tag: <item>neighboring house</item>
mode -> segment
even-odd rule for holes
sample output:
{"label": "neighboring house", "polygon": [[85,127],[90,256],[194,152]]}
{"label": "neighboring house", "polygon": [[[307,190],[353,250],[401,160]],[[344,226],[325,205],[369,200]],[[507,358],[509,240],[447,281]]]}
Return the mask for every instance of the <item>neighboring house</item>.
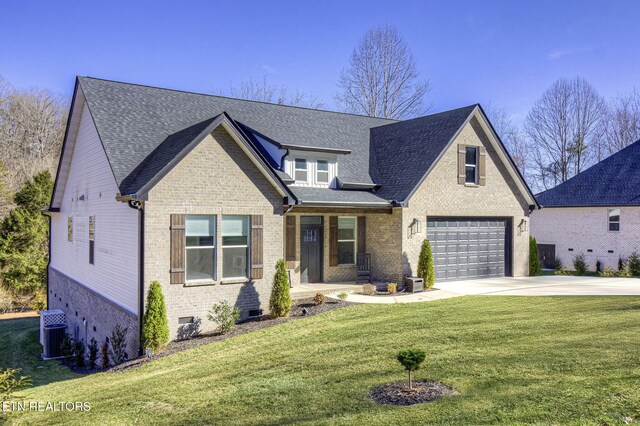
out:
{"label": "neighboring house", "polygon": [[126,325],[131,331],[130,351],[138,350],[139,323],[149,282],[159,280],[165,294],[171,338],[184,337],[199,327],[210,330],[214,325],[206,321],[207,312],[216,301],[227,300],[241,309],[242,318],[266,313],[277,259],[285,258],[293,286],[303,282],[356,282],[359,269],[366,269],[372,281],[397,281],[416,272],[420,246],[427,236],[432,242],[438,280],[528,274],[528,216],[537,203],[478,104],[401,122],[340,113],[292,107],[80,77],[77,81],[51,206],[51,257],[48,283],[49,309],[64,309],[72,332],[78,338],[104,340],[116,324]]}
{"label": "neighboring house", "polygon": [[620,258],[626,259],[634,250],[640,252],[640,140],[552,189],[537,195],[538,202],[543,207],[531,215],[531,233],[537,240],[539,254],[545,268],[553,269],[555,257],[568,269],[573,269],[573,261],[577,255],[583,254],[591,270],[595,270],[596,262],[600,261],[603,267],[610,267],[617,271]]}

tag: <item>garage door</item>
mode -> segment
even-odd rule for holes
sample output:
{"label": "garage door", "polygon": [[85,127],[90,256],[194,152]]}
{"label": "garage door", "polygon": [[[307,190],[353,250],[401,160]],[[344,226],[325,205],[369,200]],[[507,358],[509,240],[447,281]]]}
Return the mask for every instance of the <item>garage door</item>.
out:
{"label": "garage door", "polygon": [[437,281],[505,276],[506,259],[509,255],[509,249],[507,245],[508,221],[504,219],[455,219],[444,218],[427,220],[427,236],[431,243],[435,266]]}

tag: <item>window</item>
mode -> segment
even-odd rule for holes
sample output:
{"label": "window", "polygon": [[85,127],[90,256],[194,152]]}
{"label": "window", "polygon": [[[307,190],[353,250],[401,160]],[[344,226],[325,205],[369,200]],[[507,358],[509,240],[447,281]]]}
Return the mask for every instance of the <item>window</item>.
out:
{"label": "window", "polygon": [[329,174],[328,161],[324,160],[318,160],[317,163],[317,182],[320,183],[328,183],[329,181]]}
{"label": "window", "polygon": [[609,231],[617,232],[620,231],[620,209],[609,209],[608,212],[608,227]]}
{"label": "window", "polygon": [[296,158],[295,161],[294,178],[296,182],[307,182],[308,180],[307,163],[306,159],[300,159]]}
{"label": "window", "polygon": [[186,216],[186,280],[189,281],[215,280],[215,240],[216,216]]}
{"label": "window", "polygon": [[73,219],[70,215],[68,218],[68,241],[71,242],[73,241]]}
{"label": "window", "polygon": [[93,265],[94,264],[95,236],[95,216],[90,216],[89,219],[89,263]]}
{"label": "window", "polygon": [[477,151],[477,147],[466,146],[465,165],[465,183],[472,184],[477,184]]}
{"label": "window", "polygon": [[356,244],[356,217],[338,217],[338,265],[345,265],[355,264]]}
{"label": "window", "polygon": [[248,277],[248,238],[249,216],[223,216],[222,221],[222,244],[223,270],[222,274],[223,278],[244,278]]}

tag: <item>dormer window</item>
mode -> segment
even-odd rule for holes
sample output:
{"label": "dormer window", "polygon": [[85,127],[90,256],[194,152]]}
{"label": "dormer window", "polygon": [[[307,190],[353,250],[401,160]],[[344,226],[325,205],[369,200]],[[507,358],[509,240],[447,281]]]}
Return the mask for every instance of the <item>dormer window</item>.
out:
{"label": "dormer window", "polygon": [[306,159],[302,159],[296,158],[295,161],[294,178],[296,182],[306,183],[308,180],[308,164]]}
{"label": "dormer window", "polygon": [[317,160],[317,178],[316,178],[318,183],[329,183],[329,168],[328,161],[324,160]]}

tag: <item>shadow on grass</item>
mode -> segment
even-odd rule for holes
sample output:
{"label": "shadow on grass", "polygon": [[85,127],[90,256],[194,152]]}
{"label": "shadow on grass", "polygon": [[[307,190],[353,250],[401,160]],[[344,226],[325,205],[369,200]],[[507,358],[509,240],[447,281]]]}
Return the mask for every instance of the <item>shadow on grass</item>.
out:
{"label": "shadow on grass", "polygon": [[45,385],[51,383],[78,378],[83,376],[72,371],[57,360],[43,361],[41,357],[42,347],[39,342],[39,318],[29,318],[12,319],[0,321],[0,368],[17,368],[21,369],[20,375],[31,377],[34,387]]}

